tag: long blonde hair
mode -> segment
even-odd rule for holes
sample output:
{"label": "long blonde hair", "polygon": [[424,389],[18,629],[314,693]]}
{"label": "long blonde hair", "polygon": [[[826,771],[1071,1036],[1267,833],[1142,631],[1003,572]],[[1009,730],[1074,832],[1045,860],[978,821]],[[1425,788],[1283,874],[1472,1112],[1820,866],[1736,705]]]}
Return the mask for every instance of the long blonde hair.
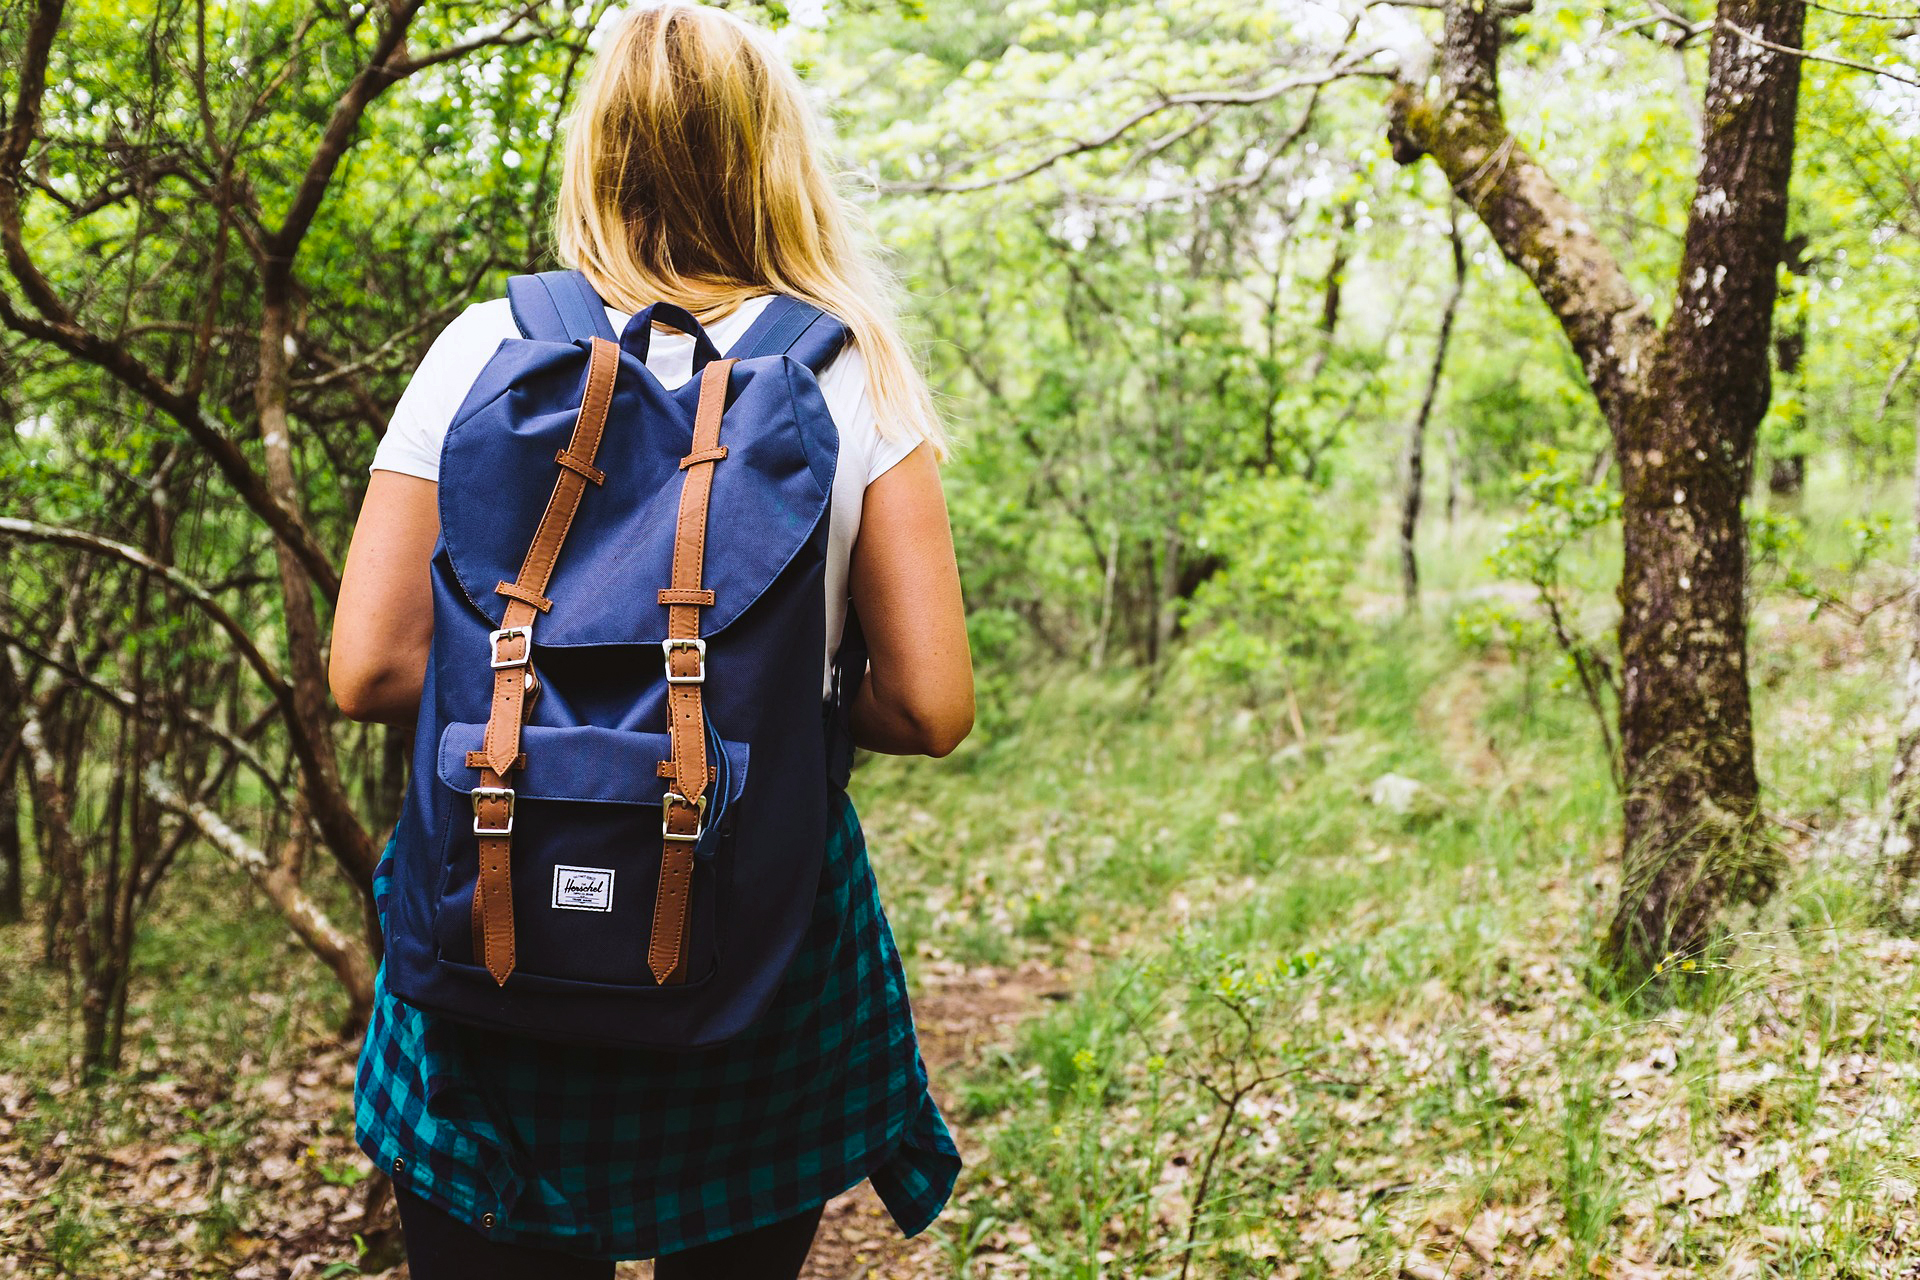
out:
{"label": "long blonde hair", "polygon": [[837,190],[820,158],[820,127],[796,74],[755,29],[732,15],[690,3],[642,4],[620,17],[604,41],[568,124],[557,212],[557,250],[562,263],[583,272],[610,305],[631,312],[658,300],[676,303],[704,320],[730,311],[745,299],[772,291],[799,297],[843,319],[866,361],[870,394],[882,433],[896,439],[924,438],[944,457],[947,443],[924,382],[900,334],[891,281],[856,234],[862,222]]}

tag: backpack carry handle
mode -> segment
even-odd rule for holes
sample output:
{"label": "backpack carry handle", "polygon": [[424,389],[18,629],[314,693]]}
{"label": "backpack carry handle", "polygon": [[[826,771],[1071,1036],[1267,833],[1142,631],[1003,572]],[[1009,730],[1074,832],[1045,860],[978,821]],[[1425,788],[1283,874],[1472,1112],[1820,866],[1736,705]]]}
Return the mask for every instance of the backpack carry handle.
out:
{"label": "backpack carry handle", "polygon": [[685,334],[694,340],[693,371],[697,376],[709,362],[720,358],[720,353],[701,325],[690,313],[673,303],[657,302],[632,315],[619,338],[621,347],[644,364],[648,356],[653,325],[657,322]]}

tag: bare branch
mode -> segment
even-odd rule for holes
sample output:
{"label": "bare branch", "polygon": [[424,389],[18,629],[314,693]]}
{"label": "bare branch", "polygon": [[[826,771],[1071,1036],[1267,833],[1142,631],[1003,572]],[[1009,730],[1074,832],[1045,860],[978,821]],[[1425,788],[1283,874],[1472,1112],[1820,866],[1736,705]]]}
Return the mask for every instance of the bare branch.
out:
{"label": "bare branch", "polygon": [[943,179],[906,183],[876,183],[876,190],[891,194],[959,194],[1010,185],[1033,176],[1073,156],[1100,150],[1118,141],[1143,124],[1166,112],[1187,107],[1233,107],[1263,104],[1301,89],[1317,89],[1337,80],[1356,78],[1392,78],[1395,73],[1387,68],[1365,66],[1381,50],[1373,49],[1357,53],[1324,71],[1245,91],[1204,90],[1166,95],[1139,108],[1118,123],[1092,137],[1078,140],[1028,163],[1013,173],[955,183]]}
{"label": "bare branch", "polygon": [[0,534],[42,543],[65,546],[119,560],[161,577],[224,631],[242,658],[278,699],[290,698],[291,690],[281,674],[253,642],[249,630],[202,587],[179,570],[130,545],[81,530],[12,517],[0,516]]}
{"label": "bare branch", "polygon": [[478,33],[471,38],[448,46],[417,58],[410,58],[397,63],[394,69],[398,76],[404,77],[425,68],[454,60],[481,49],[523,45],[550,33],[537,28],[518,32],[513,30],[544,6],[545,0],[534,0],[517,12],[496,24],[491,30]]}
{"label": "bare branch", "polygon": [[[150,712],[128,691],[110,686],[76,666],[40,649],[0,625],[0,645],[7,645],[44,667],[55,671],[72,683],[95,695],[103,704],[124,716],[149,716]],[[282,788],[279,780],[250,743],[226,730],[195,709],[184,706],[178,710],[184,721],[197,732],[217,743],[250,769],[280,806],[291,809],[292,801]]]}
{"label": "bare branch", "polygon": [[337,168],[370,102],[404,75],[400,54],[408,29],[425,0],[403,0],[389,7],[387,20],[368,59],[336,105],[280,226],[262,240],[266,258],[263,264],[269,289],[291,272],[292,261],[322,203]]}

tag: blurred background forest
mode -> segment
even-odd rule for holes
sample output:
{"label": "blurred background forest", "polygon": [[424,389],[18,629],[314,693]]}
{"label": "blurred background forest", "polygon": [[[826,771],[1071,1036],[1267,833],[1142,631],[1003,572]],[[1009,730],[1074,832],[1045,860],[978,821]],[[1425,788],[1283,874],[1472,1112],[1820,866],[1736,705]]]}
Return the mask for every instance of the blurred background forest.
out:
{"label": "blurred background forest", "polygon": [[[948,761],[863,760],[853,785],[909,970],[931,1070],[970,1163],[953,1206],[928,1236],[894,1240],[864,1192],[831,1207],[810,1276],[1911,1276],[1920,1248],[1920,908],[1920,608],[1913,552],[1920,367],[1920,12],[1895,0],[1266,0],[840,0],[754,7],[821,96],[851,185],[905,281],[913,330],[962,446],[945,470],[982,689],[979,727]],[[368,877],[399,806],[407,735],[340,719],[323,682],[339,566],[387,412],[439,327],[516,271],[547,268],[560,125],[606,5],[12,0],[0,6],[0,1142],[0,1276],[374,1275],[399,1265],[384,1188],[351,1144],[351,1066],[378,956]]]}

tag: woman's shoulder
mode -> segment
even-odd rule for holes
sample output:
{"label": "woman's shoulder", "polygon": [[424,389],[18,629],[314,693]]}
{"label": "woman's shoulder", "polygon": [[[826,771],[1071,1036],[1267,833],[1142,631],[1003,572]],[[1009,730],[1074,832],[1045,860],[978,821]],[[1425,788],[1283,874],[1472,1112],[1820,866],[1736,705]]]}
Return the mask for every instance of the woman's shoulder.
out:
{"label": "woman's shoulder", "polygon": [[503,296],[470,303],[446,325],[435,345],[442,341],[461,344],[484,345],[489,352],[501,339],[520,336],[508,299]]}

